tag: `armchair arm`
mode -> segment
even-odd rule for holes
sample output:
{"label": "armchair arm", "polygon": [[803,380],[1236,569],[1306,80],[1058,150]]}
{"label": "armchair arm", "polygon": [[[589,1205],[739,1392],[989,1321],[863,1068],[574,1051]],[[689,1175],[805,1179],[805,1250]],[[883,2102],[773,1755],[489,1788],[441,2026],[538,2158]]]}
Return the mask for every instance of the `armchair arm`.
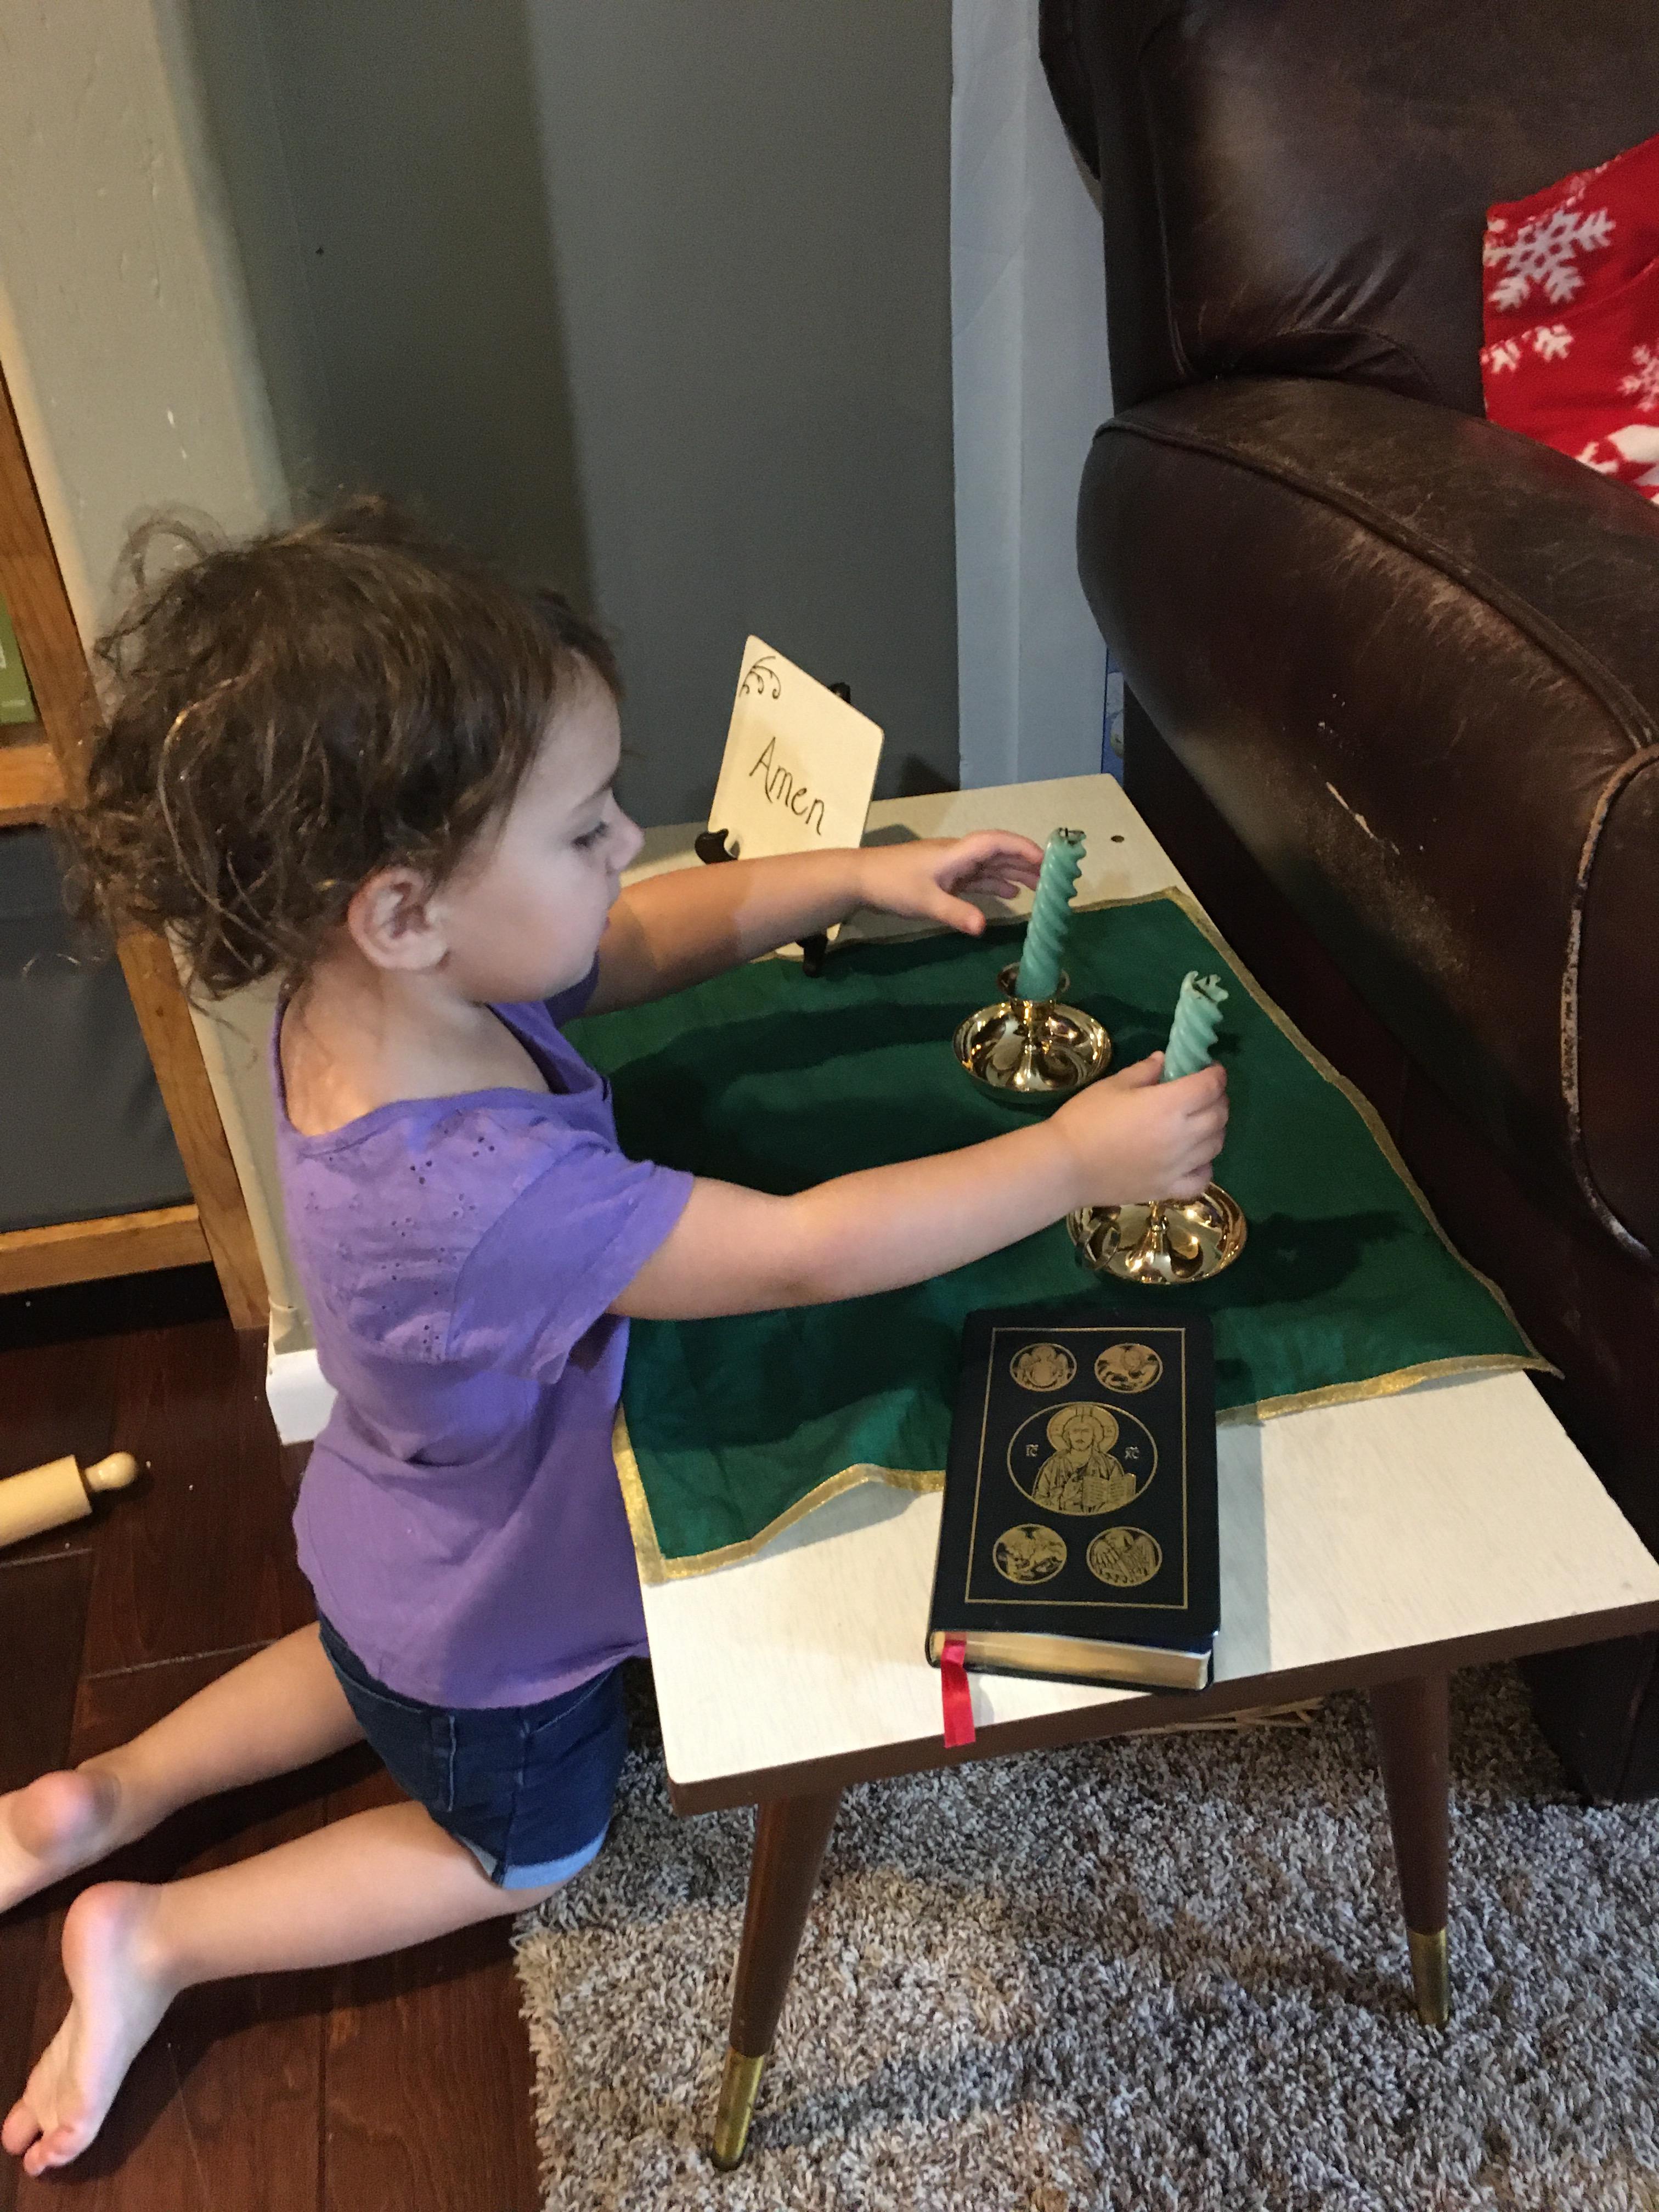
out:
{"label": "armchair arm", "polygon": [[1620,1244],[1650,1260],[1659,1245],[1659,512],[1578,464],[1489,423],[1374,388],[1306,379],[1212,383],[1165,395],[1115,418],[1097,438],[1085,475],[1078,529],[1085,591],[1139,698],[1184,764],[1376,1009],[1491,1141],[1527,1170],[1553,1161]]}

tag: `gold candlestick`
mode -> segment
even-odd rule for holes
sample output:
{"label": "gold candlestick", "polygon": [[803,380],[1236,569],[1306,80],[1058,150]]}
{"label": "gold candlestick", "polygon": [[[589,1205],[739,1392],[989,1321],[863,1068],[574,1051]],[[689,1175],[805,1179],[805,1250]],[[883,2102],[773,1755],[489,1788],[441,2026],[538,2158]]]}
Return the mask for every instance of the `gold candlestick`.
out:
{"label": "gold candlestick", "polygon": [[952,1046],[960,1065],[981,1089],[1010,1104],[1040,1109],[1057,1103],[1098,1078],[1110,1062],[1112,1044],[1104,1026],[1083,1010],[1061,1003],[1060,995],[1069,985],[1069,975],[1060,973],[1053,1000],[1024,1000],[1017,995],[1018,963],[1004,967],[997,980],[1004,998],[969,1018],[956,1031]]}
{"label": "gold candlestick", "polygon": [[1066,1224],[1081,1264],[1121,1280],[1165,1286],[1207,1279],[1231,1264],[1245,1244],[1248,1224],[1235,1199],[1213,1182],[1196,1197],[1186,1200],[1161,1200],[1080,1209],[1068,1216]]}
{"label": "gold candlestick", "polygon": [[[1188,1200],[1157,1199],[1115,1206],[1085,1207],[1068,1216],[1066,1224],[1081,1263],[1121,1280],[1165,1286],[1207,1279],[1231,1264],[1246,1243],[1246,1222],[1240,1206],[1219,1185],[1212,1182],[1197,1196]],[[1184,977],[1165,1055],[1162,1080],[1178,1080],[1209,1064],[1220,1021],[1220,1007],[1228,997],[1217,975],[1200,978],[1194,969]]]}

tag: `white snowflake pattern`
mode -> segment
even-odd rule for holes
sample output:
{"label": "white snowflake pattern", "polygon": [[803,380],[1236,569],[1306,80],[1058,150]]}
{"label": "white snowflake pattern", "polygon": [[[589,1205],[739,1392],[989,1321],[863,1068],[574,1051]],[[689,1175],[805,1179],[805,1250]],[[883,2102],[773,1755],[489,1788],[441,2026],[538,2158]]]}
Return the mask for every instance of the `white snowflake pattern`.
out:
{"label": "white snowflake pattern", "polygon": [[[1659,503],[1659,425],[1638,422],[1611,430],[1604,438],[1592,439],[1574,458],[1599,473],[1616,477],[1650,501]],[[1597,458],[1606,453],[1609,459]]]}
{"label": "white snowflake pattern", "polygon": [[1651,413],[1659,404],[1659,342],[1652,346],[1638,344],[1632,349],[1632,358],[1634,373],[1620,379],[1620,388],[1621,393],[1634,398],[1641,413]]}
{"label": "white snowflake pattern", "polygon": [[1500,234],[1498,223],[1491,226],[1482,252],[1486,265],[1505,270],[1487,297],[1499,311],[1513,311],[1531,298],[1534,284],[1540,284],[1551,302],[1559,305],[1571,298],[1583,288],[1583,273],[1575,264],[1577,256],[1607,247],[1615,225],[1606,207],[1582,216],[1570,205],[1559,205],[1548,213],[1527,221],[1510,240]]}
{"label": "white snowflake pattern", "polygon": [[1481,359],[1487,369],[1493,374],[1514,370],[1518,367],[1521,357],[1521,344],[1518,339],[1510,338],[1482,349]]}
{"label": "white snowflake pattern", "polygon": [[1548,362],[1563,358],[1570,351],[1573,340],[1573,334],[1567,325],[1559,323],[1552,325],[1538,325],[1529,334],[1534,352]]}

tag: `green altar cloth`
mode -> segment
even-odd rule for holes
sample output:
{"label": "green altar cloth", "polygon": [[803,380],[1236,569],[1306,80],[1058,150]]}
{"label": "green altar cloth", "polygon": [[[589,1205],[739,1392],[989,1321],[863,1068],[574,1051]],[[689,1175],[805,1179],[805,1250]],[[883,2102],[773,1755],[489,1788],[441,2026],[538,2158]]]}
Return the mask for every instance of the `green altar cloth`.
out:
{"label": "green altar cloth", "polygon": [[[1206,1285],[1140,1289],[1097,1279],[1079,1266],[1063,1222],[971,1265],[903,1291],[836,1304],[697,1322],[633,1324],[617,1453],[643,1573],[659,1579],[702,1571],[748,1554],[812,1505],[863,1479],[933,1488],[942,1482],[962,1322],[971,1309],[1072,1303],[1088,1310],[1206,1310],[1215,1325],[1218,1410],[1224,1421],[1399,1390],[1431,1375],[1542,1366],[1498,1291],[1450,1249],[1370,1106],[1299,1036],[1178,892],[1075,911],[1065,961],[1073,980],[1065,995],[1107,1024],[1119,1068],[1163,1044],[1184,973],[1225,969],[1230,993],[1218,1053],[1228,1069],[1232,1118],[1217,1175],[1245,1210],[1249,1242],[1233,1267]],[[620,1142],[629,1154],[783,1194],[855,1170],[968,1146],[1021,1125],[1025,1115],[980,1092],[955,1062],[951,1037],[961,1019],[998,996],[996,974],[1018,946],[1018,925],[1002,925],[975,942],[953,933],[836,949],[817,979],[783,958],[748,964],[662,1001],[572,1024],[571,1040],[613,1083]]]}

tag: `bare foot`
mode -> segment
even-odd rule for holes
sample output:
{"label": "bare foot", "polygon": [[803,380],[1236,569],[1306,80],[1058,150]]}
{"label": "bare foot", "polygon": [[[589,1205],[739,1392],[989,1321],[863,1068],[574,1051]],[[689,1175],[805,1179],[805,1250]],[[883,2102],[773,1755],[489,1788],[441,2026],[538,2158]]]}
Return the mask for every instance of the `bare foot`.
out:
{"label": "bare foot", "polygon": [[63,1934],[63,1963],[73,1998],[70,2010],[0,2130],[0,2147],[21,2160],[30,2177],[68,2163],[80,2154],[94,2137],[133,2059],[155,2030],[175,1991],[155,1960],[146,1940],[155,1890],[131,1883],[105,1883],[84,1891],[70,1908]]}
{"label": "bare foot", "polygon": [[46,1773],[24,1789],[0,1796],[0,1911],[106,1854],[114,1845],[120,1790],[114,1775],[93,1771]]}

